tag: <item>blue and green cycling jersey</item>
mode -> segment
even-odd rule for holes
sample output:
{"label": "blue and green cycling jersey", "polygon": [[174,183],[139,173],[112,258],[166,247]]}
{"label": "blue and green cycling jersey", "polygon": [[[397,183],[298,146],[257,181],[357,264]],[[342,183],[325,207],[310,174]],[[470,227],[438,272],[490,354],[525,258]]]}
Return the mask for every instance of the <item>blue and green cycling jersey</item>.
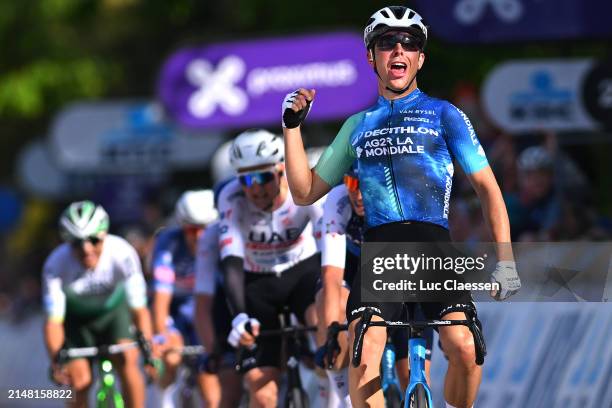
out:
{"label": "blue and green cycling jersey", "polygon": [[448,217],[455,159],[467,174],[475,173],[488,165],[485,153],[468,118],[464,113],[449,102],[430,97],[417,89],[405,97],[390,101],[381,96],[374,106],[347,119],[335,139],[322,155],[314,171],[330,186],[338,184],[349,167],[356,161],[365,210],[366,229],[393,222],[412,221],[428,222],[448,228]]}

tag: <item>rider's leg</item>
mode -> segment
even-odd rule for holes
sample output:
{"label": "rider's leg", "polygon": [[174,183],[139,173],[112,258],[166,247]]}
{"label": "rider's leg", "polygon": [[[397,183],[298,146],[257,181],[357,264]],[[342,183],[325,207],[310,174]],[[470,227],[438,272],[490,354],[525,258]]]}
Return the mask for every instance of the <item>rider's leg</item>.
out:
{"label": "rider's leg", "polygon": [[183,347],[184,343],[182,336],[177,330],[169,330],[167,333],[164,345],[169,350],[163,354],[164,374],[159,380],[159,384],[160,388],[164,389],[175,382],[178,369],[182,360],[181,354],[176,351],[172,351],[172,349],[179,349]]}
{"label": "rider's leg", "polygon": [[[380,371],[380,364],[382,355],[385,347],[387,336],[387,330],[383,327],[369,327],[364,337],[360,364],[357,368],[351,364],[349,367],[349,387],[352,404],[354,408],[369,407],[384,407],[384,397],[381,386]],[[349,326],[349,343],[353,348],[355,328],[361,319],[356,319],[351,322]],[[379,321],[383,320],[380,316],[373,316],[372,321]]]}
{"label": "rider's leg", "polygon": [[[448,369],[445,380],[444,391],[444,395],[447,402],[453,406],[459,408],[471,408],[476,398],[481,379],[482,369],[475,362],[474,338],[468,328],[464,326],[439,327],[440,340],[443,348],[449,360]],[[442,316],[442,320],[461,320],[466,319],[466,314],[463,312],[451,312]]]}
{"label": "rider's leg", "polygon": [[221,408],[234,408],[239,406],[242,395],[242,376],[237,372],[233,366],[226,368],[220,370],[218,376],[222,386]]}
{"label": "rider's leg", "polygon": [[221,383],[218,375],[205,372],[199,373],[197,378],[200,391],[204,404],[208,408],[216,408],[220,407],[222,391],[221,393]]}
{"label": "rider's leg", "polygon": [[69,406],[77,408],[83,407],[87,407],[88,394],[92,383],[91,367],[89,361],[86,359],[76,359],[70,361],[67,365],[67,370],[70,381],[71,388],[76,396]]}
{"label": "rider's leg", "polygon": [[[120,355],[113,356],[111,359],[114,367],[118,373],[121,381],[122,387],[121,387],[126,406],[131,407],[143,407],[145,404],[145,384],[139,363],[139,358],[140,354],[138,348],[132,348],[125,351]],[[129,343],[133,341],[132,339],[120,339],[116,343]]]}
{"label": "rider's leg", "polygon": [[245,374],[245,377],[250,396],[249,405],[250,408],[276,408],[278,405],[278,397],[280,370],[275,367],[258,367],[250,370]]}

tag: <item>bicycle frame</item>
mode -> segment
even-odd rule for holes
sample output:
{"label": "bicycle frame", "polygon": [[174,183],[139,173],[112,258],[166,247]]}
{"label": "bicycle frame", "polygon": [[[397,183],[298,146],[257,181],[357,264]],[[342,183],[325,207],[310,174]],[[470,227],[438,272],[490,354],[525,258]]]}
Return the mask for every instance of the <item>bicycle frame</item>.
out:
{"label": "bicycle frame", "polygon": [[[295,327],[291,326],[290,313],[288,309],[284,309],[279,316],[281,325],[280,329],[262,330],[258,337],[280,336],[283,343],[286,346],[287,358],[286,364],[287,368],[287,392],[285,396],[285,406],[292,406],[291,402],[293,398],[292,391],[297,391],[307,397],[306,393],[302,386],[301,376],[299,371],[300,349],[300,334],[307,332],[313,332],[317,330],[316,326]],[[236,368],[239,372],[242,368],[241,363],[242,357],[239,356]],[[251,332],[251,328],[247,326],[247,330]],[[239,355],[246,349],[242,348]],[[307,401],[304,406],[307,406]]]}
{"label": "bicycle frame", "polygon": [[[487,352],[479,329],[474,320],[442,320],[420,321],[397,322],[389,321],[372,321],[373,313],[371,309],[366,308],[362,315],[361,320],[355,329],[355,341],[353,347],[353,354],[352,363],[354,367],[358,367],[361,362],[361,353],[363,345],[363,341],[368,327],[374,326],[381,327],[405,327],[410,328],[409,353],[410,351],[410,382],[406,390],[404,402],[404,408],[410,408],[410,398],[414,391],[419,388],[419,383],[424,390],[429,406],[432,407],[431,391],[427,383],[424,370],[425,365],[426,347],[425,339],[422,338],[422,330],[428,327],[462,325],[467,326],[474,337],[474,344],[477,364],[481,365]],[[477,346],[482,343],[482,350]]]}
{"label": "bicycle frame", "polygon": [[399,386],[399,381],[396,374],[395,370],[396,354],[394,346],[388,341],[383,352],[383,355],[381,363],[381,383],[383,392],[386,392],[389,387],[393,385]]}
{"label": "bicycle frame", "polygon": [[426,348],[426,341],[419,333],[418,337],[411,337],[409,340],[410,376],[409,384],[406,390],[404,402],[404,408],[410,408],[410,396],[418,384],[422,384],[425,390],[428,401],[430,407],[433,407],[433,403],[430,389],[427,383],[425,372]]}

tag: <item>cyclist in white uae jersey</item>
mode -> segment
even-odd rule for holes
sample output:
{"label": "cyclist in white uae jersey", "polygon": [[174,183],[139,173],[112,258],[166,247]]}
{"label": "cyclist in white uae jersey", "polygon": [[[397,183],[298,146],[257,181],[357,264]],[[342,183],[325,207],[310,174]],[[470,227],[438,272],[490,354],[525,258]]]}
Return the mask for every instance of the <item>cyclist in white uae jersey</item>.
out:
{"label": "cyclist in white uae jersey", "polygon": [[[377,11],[370,18],[364,30],[364,38],[368,61],[376,76],[379,98],[375,105],[350,117],[313,170],[307,166],[301,138],[300,124],[304,121],[315,95],[315,90],[300,89],[286,97],[283,103],[283,130],[286,141],[288,180],[296,201],[302,204],[308,204],[318,199],[333,187],[354,162],[358,169],[366,216],[364,242],[450,242],[447,221],[455,159],[463,168],[482,203],[483,214],[497,248],[500,261],[491,276],[499,285],[493,296],[502,301],[520,289],[520,280],[517,274],[510,245],[510,225],[501,192],[470,122],[462,112],[448,102],[430,97],[418,89],[416,78],[426,59],[424,51],[427,39],[427,28],[419,14],[404,6],[390,6]],[[474,342],[482,346],[481,336],[475,339],[465,326],[439,327],[441,342],[450,360],[445,383],[445,397],[449,406],[470,407],[476,397],[482,369],[475,362]],[[380,376],[377,368],[385,343],[386,334],[382,329],[365,333],[361,366],[350,368],[351,396],[354,404],[380,406],[384,403],[380,386],[376,379]],[[479,324],[469,291],[457,291],[444,302],[422,303],[427,319],[469,319]],[[404,305],[361,301],[359,291],[351,291],[348,303],[359,307],[350,311],[351,327],[356,328],[364,307],[373,310],[376,319],[394,320]]]}
{"label": "cyclist in white uae jersey", "polygon": [[[219,244],[227,296],[234,317],[232,324],[233,328],[228,340],[232,345],[252,346],[261,326],[267,329],[279,328],[278,315],[285,305],[302,321],[307,320],[312,324],[316,318],[313,307],[315,287],[320,263],[312,227],[321,215],[320,204],[303,207],[295,205],[285,180],[283,158],[284,150],[281,137],[262,130],[251,130],[240,134],[234,141],[230,154],[230,159],[239,177],[222,188],[219,199],[220,221],[220,233]],[[260,407],[271,407],[276,405],[280,372],[280,338],[269,337],[257,340],[256,351],[246,354],[242,364],[249,387],[251,406]],[[248,322],[253,327],[253,336],[246,329]]]}
{"label": "cyclist in white uae jersey", "polygon": [[[44,330],[46,347],[52,362],[52,374],[56,381],[70,385],[75,392],[75,406],[86,406],[88,390],[92,382],[91,366],[88,360],[83,358],[71,360],[65,370],[54,362],[61,347],[85,347],[134,341],[130,329],[132,320],[147,340],[151,340],[152,331],[146,296],[146,287],[137,253],[124,239],[107,233],[109,224],[108,216],[102,207],[89,201],[72,203],[64,212],[60,220],[60,230],[65,241],[50,254],[43,268],[43,296],[47,319]],[[145,393],[144,382],[139,365],[137,349],[129,349],[113,360],[120,377],[125,401],[130,406],[144,406]]]}

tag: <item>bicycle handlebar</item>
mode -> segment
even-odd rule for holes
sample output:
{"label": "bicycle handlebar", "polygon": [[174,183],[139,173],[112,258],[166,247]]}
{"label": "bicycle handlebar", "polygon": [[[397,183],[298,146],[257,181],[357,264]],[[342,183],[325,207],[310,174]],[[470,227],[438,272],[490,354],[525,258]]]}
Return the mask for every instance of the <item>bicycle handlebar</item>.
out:
{"label": "bicycle handlebar", "polygon": [[379,327],[404,327],[414,329],[423,329],[428,327],[449,326],[463,325],[468,327],[474,338],[475,356],[476,364],[482,366],[486,352],[484,348],[484,340],[480,328],[476,325],[475,321],[469,320],[442,320],[420,321],[372,321],[373,313],[371,309],[366,308],[363,312],[361,319],[355,328],[355,340],[353,346],[353,354],[352,363],[354,367],[360,366],[364,338],[368,328],[372,326]]}

